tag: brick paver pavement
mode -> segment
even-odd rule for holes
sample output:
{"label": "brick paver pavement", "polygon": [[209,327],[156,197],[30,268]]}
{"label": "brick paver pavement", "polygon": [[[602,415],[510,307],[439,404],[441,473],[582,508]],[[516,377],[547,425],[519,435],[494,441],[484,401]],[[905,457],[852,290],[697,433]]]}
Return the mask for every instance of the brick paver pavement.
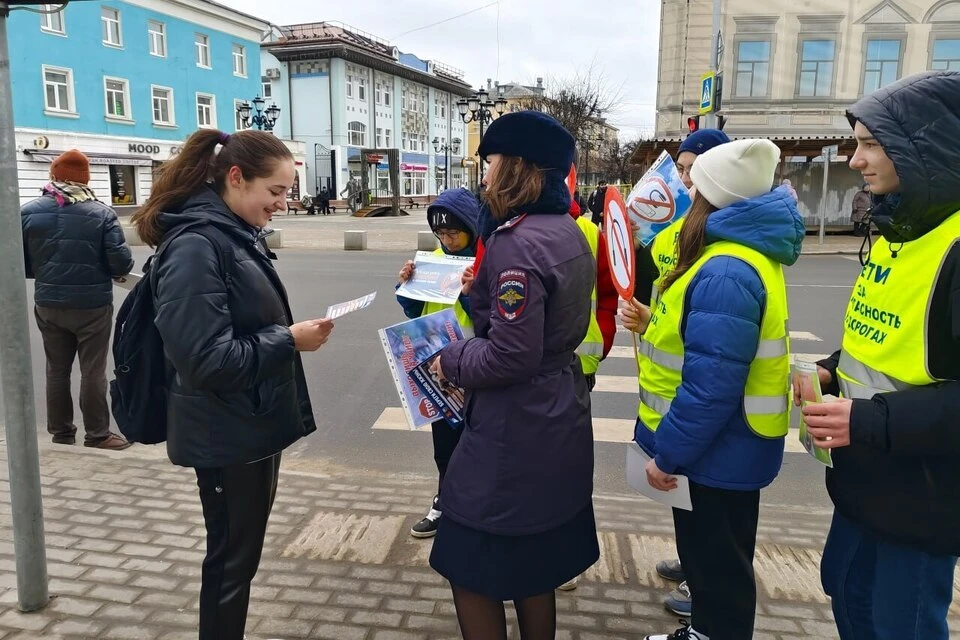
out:
{"label": "brick paver pavement", "polygon": [[[195,638],[200,565],[204,549],[204,532],[193,472],[170,465],[162,448],[138,446],[122,453],[40,444],[51,599],[47,609],[26,615],[16,611],[14,560],[5,459],[0,490],[0,640],[31,639],[179,640]],[[285,464],[259,573],[253,589],[248,628],[249,639],[420,640],[458,638],[457,625],[448,585],[426,565],[431,543],[412,539],[407,532],[433,494],[432,477],[353,476],[342,469],[323,473],[297,471],[298,460]],[[673,554],[670,511],[654,503],[632,495],[600,495],[595,502],[603,556],[574,592],[558,594],[559,640],[610,640],[675,628],[676,620],[659,603],[669,587],[652,570],[655,561]],[[759,596],[756,640],[836,637],[829,606],[818,585],[820,550],[829,519],[828,510],[767,506],[762,510],[757,561]],[[953,623],[960,630],[960,612],[955,609]]]}

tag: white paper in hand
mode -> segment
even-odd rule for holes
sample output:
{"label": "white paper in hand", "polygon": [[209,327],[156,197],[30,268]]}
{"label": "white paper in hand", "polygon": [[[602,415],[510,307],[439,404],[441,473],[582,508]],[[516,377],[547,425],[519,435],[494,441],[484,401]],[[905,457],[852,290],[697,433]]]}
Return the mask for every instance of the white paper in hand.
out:
{"label": "white paper in hand", "polygon": [[124,276],[120,276],[113,278],[114,284],[119,287],[128,290],[132,290],[136,283],[142,279],[143,275],[138,273],[131,273]]}
{"label": "white paper in hand", "polygon": [[638,492],[656,501],[668,506],[689,511],[693,510],[690,494],[689,479],[684,476],[673,474],[677,481],[677,488],[670,491],[663,491],[656,489],[649,484],[645,468],[647,463],[651,459],[640,447],[636,442],[630,442],[627,448],[626,461],[626,478],[629,485]]}
{"label": "white paper in hand", "polygon": [[376,292],[374,292],[362,297],[349,301],[336,304],[328,307],[325,318],[333,320],[353,312],[367,308],[372,304],[376,297]]}

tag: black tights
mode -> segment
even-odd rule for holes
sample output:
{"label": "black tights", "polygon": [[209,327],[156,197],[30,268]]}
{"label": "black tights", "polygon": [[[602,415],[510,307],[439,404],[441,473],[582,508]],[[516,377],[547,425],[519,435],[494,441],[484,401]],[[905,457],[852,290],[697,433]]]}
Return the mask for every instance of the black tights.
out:
{"label": "black tights", "polygon": [[[463,640],[507,640],[506,618],[503,602],[492,599],[456,586],[452,586],[454,601]],[[554,640],[556,629],[556,608],[555,591],[514,601],[522,640]]]}

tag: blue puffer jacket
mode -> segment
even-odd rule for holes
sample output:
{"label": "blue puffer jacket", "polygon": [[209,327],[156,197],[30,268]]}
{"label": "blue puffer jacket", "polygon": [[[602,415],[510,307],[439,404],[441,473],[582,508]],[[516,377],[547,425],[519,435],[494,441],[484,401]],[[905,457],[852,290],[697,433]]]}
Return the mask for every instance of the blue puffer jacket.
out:
{"label": "blue puffer jacket", "polygon": [[134,261],[113,208],[98,201],[84,201],[60,207],[53,196],[45,195],[24,205],[21,210],[25,264],[27,277],[36,279],[35,302],[38,306],[74,309],[92,309],[110,305],[113,301],[113,278],[131,273]]}
{"label": "blue puffer jacket", "polygon": [[[479,203],[475,195],[465,188],[443,191],[427,209],[428,216],[433,209],[442,209],[456,216],[470,231],[471,239],[466,248],[454,254],[460,256],[475,256],[478,237],[478,219],[480,215]],[[406,316],[411,319],[420,317],[423,313],[424,305],[422,301],[415,300],[398,295],[397,299],[403,309]],[[471,310],[469,296],[460,296],[460,302],[465,311],[469,314]],[[449,253],[441,242],[440,246],[444,253]]]}
{"label": "blue puffer jacket", "polygon": [[[681,385],[671,407],[654,434],[638,420],[634,437],[664,472],[682,474],[699,484],[722,489],[751,490],[767,487],[776,477],[782,464],[784,440],[761,438],[752,433],[743,417],[742,402],[747,375],[758,345],[762,315],[767,295],[756,271],[739,258],[719,256],[706,261],[689,284],[684,301],[684,317],[681,325],[685,354]],[[799,258],[805,225],[787,188],[779,188],[766,195],[737,203],[710,216],[706,225],[707,243],[725,240],[747,246],[783,264],[792,265]]]}

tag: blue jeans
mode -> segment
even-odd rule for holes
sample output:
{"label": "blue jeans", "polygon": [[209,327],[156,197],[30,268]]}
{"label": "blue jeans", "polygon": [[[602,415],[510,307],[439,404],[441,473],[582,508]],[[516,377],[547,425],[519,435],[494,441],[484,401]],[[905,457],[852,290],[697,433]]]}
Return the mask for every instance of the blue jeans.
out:
{"label": "blue jeans", "polygon": [[821,577],[825,593],[832,598],[832,607],[841,640],[949,640],[947,614],[952,600],[954,572],[957,562],[957,557],[930,554],[913,548],[882,540],[835,512],[822,558]]}

